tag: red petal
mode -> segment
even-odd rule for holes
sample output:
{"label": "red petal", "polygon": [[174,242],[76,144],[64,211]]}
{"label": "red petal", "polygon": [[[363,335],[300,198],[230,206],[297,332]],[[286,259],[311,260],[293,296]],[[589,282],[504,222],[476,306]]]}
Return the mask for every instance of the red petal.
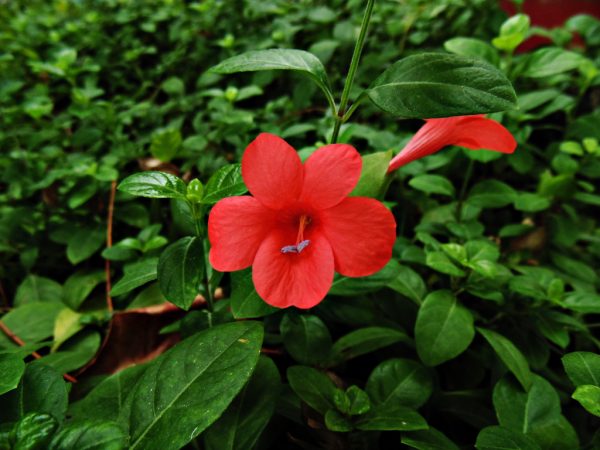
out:
{"label": "red petal", "polygon": [[323,231],[332,247],[335,259],[335,270],[341,274],[347,276],[355,277],[371,275],[381,269],[390,259],[392,255],[392,250],[396,237],[396,223],[392,214],[381,202],[365,197],[349,197],[338,205],[321,212],[321,220]]}
{"label": "red petal", "polygon": [[330,244],[321,233],[313,233],[305,238],[310,239],[310,244],[300,253],[282,253],[281,248],[287,245],[295,244],[297,230],[290,229],[285,231],[277,230],[266,237],[259,249],[253,264],[253,281],[258,294],[270,305],[281,308],[292,306],[306,309],[314,306],[323,300],[332,284],[334,272],[334,259]]}
{"label": "red petal", "polygon": [[275,212],[265,207],[255,198],[248,196],[236,196],[220,200],[213,208],[209,216],[208,225],[208,234],[211,245],[209,259],[212,266],[219,271],[234,271],[243,269],[250,266],[262,241],[273,226]]}
{"label": "red petal", "polygon": [[279,209],[298,199],[302,188],[303,170],[301,160],[293,147],[279,137],[266,133],[262,133],[247,147],[242,158],[242,175],[245,183],[251,193],[264,205],[270,208]]}
{"label": "red petal", "polygon": [[500,124],[481,115],[475,116],[461,116],[427,120],[425,125],[421,127],[405,147],[390,163],[388,173],[417,159],[422,158],[436,152],[449,145],[463,146],[472,149],[485,149],[507,153],[512,153],[515,149],[517,144],[510,132]]}
{"label": "red petal", "polygon": [[354,188],[360,177],[362,165],[361,157],[354,147],[344,144],[332,144],[317,149],[304,163],[304,184],[301,196],[301,200],[306,202],[316,209],[323,209],[331,207],[341,202]]}

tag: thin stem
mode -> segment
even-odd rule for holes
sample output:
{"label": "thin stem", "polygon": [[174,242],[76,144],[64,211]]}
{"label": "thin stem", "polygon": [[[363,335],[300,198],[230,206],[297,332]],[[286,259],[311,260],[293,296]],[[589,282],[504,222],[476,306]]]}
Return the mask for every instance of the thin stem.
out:
{"label": "thin stem", "polygon": [[459,200],[457,210],[457,220],[459,223],[462,222],[462,209],[466,192],[466,190],[473,172],[474,164],[474,160],[470,159],[465,176],[463,179],[463,181],[459,195]]}
{"label": "thin stem", "polygon": [[[111,187],[109,201],[107,217],[106,246],[108,248],[112,247],[112,239],[113,219],[116,190],[117,183],[114,179],[111,183]],[[106,295],[107,309],[109,313],[113,313],[113,302],[110,294],[111,288],[111,270],[110,259],[105,259]]]}
{"label": "thin stem", "polygon": [[331,140],[331,143],[336,143],[339,135],[340,128],[342,124],[349,97],[350,92],[360,58],[364,45],[368,27],[371,17],[375,0],[368,0],[363,18],[359,35],[354,50],[341,98],[340,104],[336,114],[334,128]]}

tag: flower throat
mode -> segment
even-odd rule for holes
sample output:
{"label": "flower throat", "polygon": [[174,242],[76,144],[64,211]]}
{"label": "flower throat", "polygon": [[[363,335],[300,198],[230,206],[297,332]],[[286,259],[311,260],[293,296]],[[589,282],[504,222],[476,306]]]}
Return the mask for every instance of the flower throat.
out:
{"label": "flower throat", "polygon": [[299,221],[299,227],[295,245],[287,245],[281,248],[281,253],[300,253],[310,244],[310,240],[304,240],[304,232],[305,228],[309,225],[311,221],[310,217],[305,215],[301,215]]}

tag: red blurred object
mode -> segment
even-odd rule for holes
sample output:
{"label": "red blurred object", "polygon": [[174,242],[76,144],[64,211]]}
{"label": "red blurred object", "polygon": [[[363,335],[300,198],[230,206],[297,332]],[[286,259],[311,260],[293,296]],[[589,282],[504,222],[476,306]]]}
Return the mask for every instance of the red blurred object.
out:
{"label": "red blurred object", "polygon": [[[562,26],[568,18],[578,14],[588,14],[600,18],[600,0],[524,0],[523,12],[530,16],[532,25],[543,27],[548,29]],[[550,43],[549,39],[539,36],[534,36],[519,46],[518,51],[527,51],[545,44]],[[509,0],[500,0],[501,8],[510,15],[516,14],[517,10],[513,2]],[[577,35],[575,41],[579,45],[584,45]]]}

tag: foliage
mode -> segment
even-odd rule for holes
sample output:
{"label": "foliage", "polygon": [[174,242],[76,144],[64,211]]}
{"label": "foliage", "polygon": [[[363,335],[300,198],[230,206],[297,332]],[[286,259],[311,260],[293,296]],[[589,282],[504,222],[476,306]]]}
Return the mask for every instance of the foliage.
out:
{"label": "foliage", "polygon": [[[376,2],[362,60],[349,93],[351,108],[335,110],[363,17],[364,1],[203,1],[35,0],[3,3],[0,12],[0,290],[0,448],[102,449],[395,448],[466,448],[573,449],[599,446],[600,362],[597,328],[600,311],[600,189],[599,20],[578,15],[552,31],[532,26],[527,15],[508,17],[487,0]],[[340,142],[353,144],[363,155],[363,175],[353,194],[382,198],[395,214],[399,230],[392,260],[379,273],[363,278],[336,277],[326,300],[311,310],[279,310],[266,305],[255,292],[249,270],[224,275],[211,269],[206,217],[219,199],[246,193],[239,163],[244,148],[261,131],[278,134],[300,149],[302,159],[329,140],[338,121]],[[520,145],[512,156],[453,148],[414,162],[384,178],[388,163],[421,124],[413,119],[489,112],[512,132]],[[516,50],[532,34],[550,38],[548,44],[525,54]],[[571,46],[575,30],[581,35],[585,47]]]}

